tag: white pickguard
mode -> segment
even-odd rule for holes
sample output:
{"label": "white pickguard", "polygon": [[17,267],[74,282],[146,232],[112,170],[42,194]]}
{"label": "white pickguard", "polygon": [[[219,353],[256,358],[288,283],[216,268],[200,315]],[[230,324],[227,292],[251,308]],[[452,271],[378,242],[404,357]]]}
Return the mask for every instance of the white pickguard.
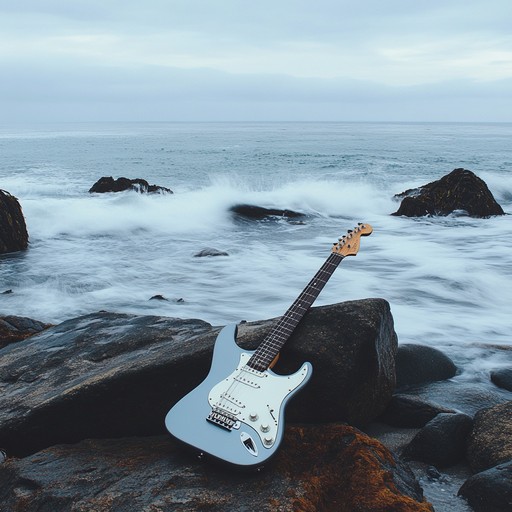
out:
{"label": "white pickguard", "polygon": [[[249,367],[246,363],[251,357],[251,353],[242,353],[237,368],[225,379],[213,387],[208,396],[208,400],[211,407],[225,412],[236,418],[237,421],[244,423],[256,430],[264,447],[271,448],[276,441],[278,431],[282,405],[286,397],[296,389],[308,377],[309,365],[305,363],[295,374],[284,376],[278,375],[268,370],[260,372]],[[235,424],[234,429],[240,426]]]}

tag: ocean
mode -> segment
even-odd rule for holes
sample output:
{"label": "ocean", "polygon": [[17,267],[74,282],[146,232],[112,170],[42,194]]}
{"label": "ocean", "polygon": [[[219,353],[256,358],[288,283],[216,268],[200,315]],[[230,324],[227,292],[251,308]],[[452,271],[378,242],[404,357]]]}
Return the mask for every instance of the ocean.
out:
{"label": "ocean", "polygon": [[[485,344],[511,345],[512,251],[512,124],[360,123],[107,123],[0,127],[0,187],[16,196],[22,205],[30,238],[29,251],[0,257],[0,314],[24,316],[53,323],[99,310],[202,319],[216,325],[281,316],[329,254],[333,242],[359,222],[371,223],[375,232],[362,240],[358,256],[344,259],[314,305],[381,296],[390,303],[400,343],[418,343],[438,347],[465,364],[466,378],[486,378],[487,370],[503,364],[494,356],[486,358]],[[483,179],[508,215],[483,220],[459,215],[416,219],[390,216],[399,206],[393,194],[434,181],[458,167],[469,169]],[[89,194],[88,189],[102,176],[138,178],[173,189],[174,195],[144,195],[133,192]],[[229,209],[240,203],[294,210],[307,214],[302,223],[278,219],[252,221],[237,219]],[[207,247],[227,252],[228,256],[198,258],[194,255]],[[169,300],[149,300],[159,294]]]}

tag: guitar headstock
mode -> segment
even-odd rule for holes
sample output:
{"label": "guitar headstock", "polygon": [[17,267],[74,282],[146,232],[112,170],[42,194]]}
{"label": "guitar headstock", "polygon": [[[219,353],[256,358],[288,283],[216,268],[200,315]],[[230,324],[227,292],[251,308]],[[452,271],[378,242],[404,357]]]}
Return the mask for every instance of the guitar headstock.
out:
{"label": "guitar headstock", "polygon": [[368,224],[359,223],[353,230],[348,230],[347,234],[341,237],[338,242],[333,244],[332,252],[340,255],[344,257],[347,256],[355,256],[359,250],[361,236],[369,236],[373,230],[372,226]]}

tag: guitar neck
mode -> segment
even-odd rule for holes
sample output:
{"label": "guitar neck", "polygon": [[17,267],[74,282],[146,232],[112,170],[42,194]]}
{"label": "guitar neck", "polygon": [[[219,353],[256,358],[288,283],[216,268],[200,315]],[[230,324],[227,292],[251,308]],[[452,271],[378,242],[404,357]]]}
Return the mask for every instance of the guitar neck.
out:
{"label": "guitar neck", "polygon": [[271,364],[293,332],[304,315],[315,301],[319,294],[342,260],[345,256],[332,252],[308,284],[282,317],[279,320],[249,360],[247,364],[252,368],[258,371],[265,371]]}

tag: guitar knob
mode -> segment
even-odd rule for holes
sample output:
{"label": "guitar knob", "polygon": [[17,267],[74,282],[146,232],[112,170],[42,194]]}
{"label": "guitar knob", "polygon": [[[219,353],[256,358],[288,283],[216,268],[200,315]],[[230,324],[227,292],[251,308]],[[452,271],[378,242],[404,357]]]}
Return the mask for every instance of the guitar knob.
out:
{"label": "guitar knob", "polygon": [[273,438],[270,436],[265,436],[263,442],[264,440],[264,444],[267,446],[271,445],[273,441]]}
{"label": "guitar knob", "polygon": [[257,420],[258,418],[258,414],[255,412],[251,412],[249,415],[249,417],[250,421],[254,421],[253,422]]}
{"label": "guitar knob", "polygon": [[270,429],[269,425],[267,424],[263,424],[260,426],[260,430],[265,433],[269,431]]}

